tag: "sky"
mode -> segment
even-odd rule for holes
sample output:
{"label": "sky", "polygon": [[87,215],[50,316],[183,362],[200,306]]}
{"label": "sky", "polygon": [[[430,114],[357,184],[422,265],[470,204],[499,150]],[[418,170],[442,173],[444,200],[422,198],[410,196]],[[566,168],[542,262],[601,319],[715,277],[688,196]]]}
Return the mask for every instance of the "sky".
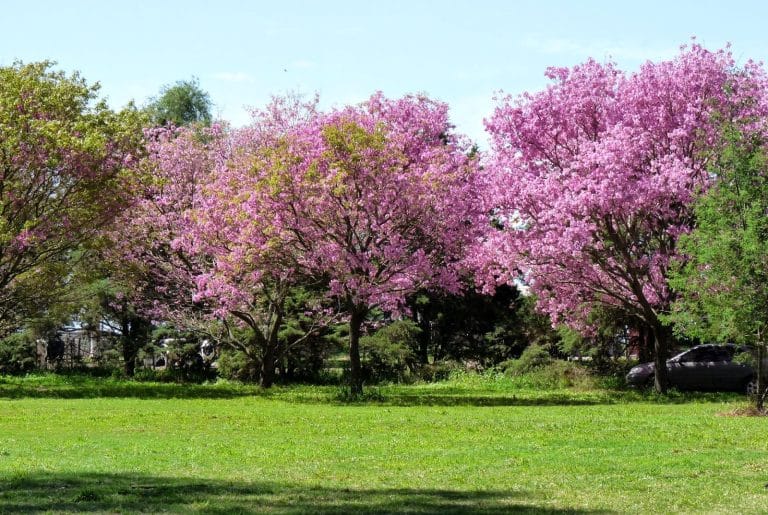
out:
{"label": "sky", "polygon": [[363,101],[377,90],[392,98],[410,93],[425,93],[450,105],[453,124],[485,148],[487,142],[482,120],[493,112],[494,96],[540,90],[548,85],[544,73],[548,66],[572,66],[592,57],[600,61],[612,60],[625,70],[632,71],[645,61],[673,58],[692,37],[709,49],[718,49],[730,43],[737,62],[768,59],[768,2],[753,1],[564,1],[464,0],[292,1],[102,0],[34,1],[2,0],[0,42],[0,67],[21,61],[53,60],[65,71],[80,71],[89,82],[99,82],[111,106],[118,109],[131,100],[142,106],[165,85],[195,77],[212,98],[215,116],[239,126],[249,122],[248,106],[263,107],[271,96],[293,92],[320,96],[322,106],[330,107]]}

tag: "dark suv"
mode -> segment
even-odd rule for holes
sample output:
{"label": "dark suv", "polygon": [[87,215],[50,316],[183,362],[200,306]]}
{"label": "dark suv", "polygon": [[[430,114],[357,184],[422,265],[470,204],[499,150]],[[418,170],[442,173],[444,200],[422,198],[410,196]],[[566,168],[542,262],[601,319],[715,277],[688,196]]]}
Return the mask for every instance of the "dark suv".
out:
{"label": "dark suv", "polygon": [[[675,356],[667,361],[667,367],[670,386],[682,390],[703,390],[744,391],[752,394],[756,387],[754,380],[755,373],[751,366],[733,361],[734,354],[748,350],[731,345],[716,345],[708,344],[694,347]],[[626,377],[627,383],[632,386],[643,386],[652,384],[654,376],[654,363],[644,363],[632,368]]]}

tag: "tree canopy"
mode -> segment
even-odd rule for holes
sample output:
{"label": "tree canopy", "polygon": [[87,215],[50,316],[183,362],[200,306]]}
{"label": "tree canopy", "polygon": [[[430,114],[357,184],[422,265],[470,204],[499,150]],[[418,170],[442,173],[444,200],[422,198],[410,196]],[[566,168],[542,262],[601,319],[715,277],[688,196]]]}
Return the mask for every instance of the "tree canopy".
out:
{"label": "tree canopy", "polygon": [[511,280],[516,273],[525,274],[539,300],[539,307],[554,319],[588,331],[589,313],[599,304],[617,308],[650,330],[655,342],[657,389],[664,390],[669,331],[659,317],[668,311],[675,294],[667,284],[670,260],[677,254],[677,237],[690,228],[694,218],[691,205],[697,190],[707,186],[709,165],[723,146],[720,128],[724,119],[747,121],[766,105],[758,98],[763,95],[763,70],[752,62],[737,71],[731,54],[725,51],[712,52],[693,44],[672,61],[644,64],[637,73],[626,75],[611,64],[601,64],[592,60],[571,69],[553,68],[546,74],[555,82],[542,92],[502,100],[487,124],[494,145],[489,170],[487,206],[504,229],[490,233],[478,260],[488,285]]}
{"label": "tree canopy", "polygon": [[212,102],[208,93],[200,87],[199,80],[194,78],[187,80],[180,80],[172,85],[167,85],[162,88],[158,97],[150,101],[147,110],[154,124],[160,126],[167,125],[182,126],[197,123],[208,125],[212,120],[211,108]]}
{"label": "tree canopy", "polygon": [[140,155],[142,116],[132,108],[116,114],[97,98],[98,86],[89,84],[77,74],[68,75],[54,70],[51,62],[29,64],[17,63],[0,69],[0,335],[13,330],[28,316],[46,308],[68,276],[73,251],[92,238],[117,215],[125,204],[125,172]]}

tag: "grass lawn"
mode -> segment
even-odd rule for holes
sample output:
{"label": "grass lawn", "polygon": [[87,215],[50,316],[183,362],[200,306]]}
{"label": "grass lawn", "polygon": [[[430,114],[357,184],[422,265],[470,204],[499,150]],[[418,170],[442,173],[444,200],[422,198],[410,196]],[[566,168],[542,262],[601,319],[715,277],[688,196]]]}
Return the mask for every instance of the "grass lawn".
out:
{"label": "grass lawn", "polygon": [[507,379],[469,378],[430,385],[382,387],[365,403],[343,403],[336,387],[279,387],[268,392],[229,384],[193,387],[45,377],[0,380],[0,513],[54,512],[319,513],[529,513],[688,512],[756,513],[768,511],[768,443],[765,438],[766,418],[720,416],[745,403],[738,395],[674,395],[667,398],[613,391],[526,390]]}

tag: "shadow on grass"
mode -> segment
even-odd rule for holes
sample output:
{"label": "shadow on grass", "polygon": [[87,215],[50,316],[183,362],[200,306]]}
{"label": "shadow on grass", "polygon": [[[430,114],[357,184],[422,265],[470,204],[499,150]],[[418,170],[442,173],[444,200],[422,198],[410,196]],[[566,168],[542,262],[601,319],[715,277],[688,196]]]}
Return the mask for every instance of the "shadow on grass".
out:
{"label": "shadow on grass", "polygon": [[73,375],[61,376],[50,374],[37,376],[0,378],[0,399],[46,398],[75,399],[101,398],[176,399],[232,399],[242,397],[257,397],[293,403],[357,406],[383,405],[396,406],[467,406],[490,407],[517,406],[582,406],[636,403],[679,404],[694,402],[728,402],[745,398],[735,393],[670,392],[662,396],[650,391],[600,389],[581,391],[576,390],[486,389],[482,385],[460,386],[439,384],[435,387],[401,386],[367,387],[362,397],[352,397],[345,388],[337,386],[322,386],[300,385],[263,389],[253,385],[225,383],[203,385],[195,384],[157,383]]}
{"label": "shadow on grass", "polygon": [[624,392],[577,392],[553,393],[542,391],[540,392],[526,392],[521,395],[511,393],[503,395],[417,395],[387,395],[379,402],[382,404],[400,406],[477,406],[481,407],[516,406],[584,406],[641,403],[668,404],[682,404],[700,402],[717,403],[743,399],[741,395],[730,393],[673,392],[667,395],[649,394],[636,394]]}
{"label": "shadow on grass", "polygon": [[258,387],[235,387],[163,383],[146,383],[126,381],[114,382],[107,380],[100,380],[78,381],[68,378],[65,383],[55,384],[45,384],[26,383],[22,380],[8,383],[0,383],[0,398],[12,399],[29,398],[55,398],[70,399],[93,398],[130,398],[153,399],[228,399],[258,394]]}
{"label": "shadow on grass", "polygon": [[595,511],[553,509],[537,504],[524,493],[495,491],[465,491],[409,488],[353,489],[260,482],[235,482],[112,474],[65,474],[37,473],[0,481],[0,513],[47,512],[51,513],[138,512],[174,512],[212,514],[237,513],[293,513],[336,514],[353,513],[476,514],[526,513],[608,513]]}

